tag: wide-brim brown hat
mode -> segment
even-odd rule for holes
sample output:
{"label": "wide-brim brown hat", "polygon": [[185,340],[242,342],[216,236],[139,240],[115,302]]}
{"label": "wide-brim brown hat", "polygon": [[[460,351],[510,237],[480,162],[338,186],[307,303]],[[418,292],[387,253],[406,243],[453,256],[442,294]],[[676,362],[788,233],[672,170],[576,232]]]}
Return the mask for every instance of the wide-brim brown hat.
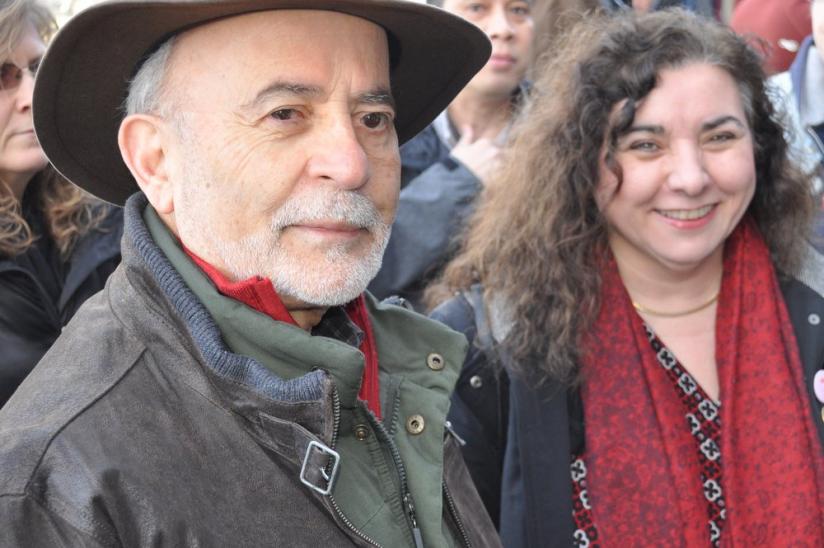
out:
{"label": "wide-brim brown hat", "polygon": [[121,158],[116,141],[129,82],[148,53],[174,34],[216,19],[253,12],[280,9],[306,9],[335,11],[363,18],[383,27],[388,33],[391,61],[390,78],[397,111],[395,125],[401,143],[410,139],[432,121],[486,62],[490,54],[490,43],[485,34],[471,24],[438,8],[402,0],[139,0],[108,2],[91,7],[71,19],[55,36],[39,68],[34,91],[34,126],[41,146],[58,171],[81,188],[107,201],[120,205],[139,188]]}

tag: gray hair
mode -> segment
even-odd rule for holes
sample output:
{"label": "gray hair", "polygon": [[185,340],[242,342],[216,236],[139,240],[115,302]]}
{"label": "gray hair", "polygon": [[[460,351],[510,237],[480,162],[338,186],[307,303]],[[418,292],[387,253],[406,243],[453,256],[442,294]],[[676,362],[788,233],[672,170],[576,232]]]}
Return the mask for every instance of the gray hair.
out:
{"label": "gray hair", "polygon": [[137,114],[152,114],[165,115],[169,105],[163,100],[164,84],[168,63],[175,41],[175,37],[171,37],[147,58],[129,84],[128,93],[124,106],[126,115]]}

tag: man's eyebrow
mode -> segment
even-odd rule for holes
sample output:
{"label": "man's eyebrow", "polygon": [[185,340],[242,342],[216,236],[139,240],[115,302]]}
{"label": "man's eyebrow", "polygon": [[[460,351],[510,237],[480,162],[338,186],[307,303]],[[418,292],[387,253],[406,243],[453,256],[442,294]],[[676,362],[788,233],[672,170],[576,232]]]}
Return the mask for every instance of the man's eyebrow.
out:
{"label": "man's eyebrow", "polygon": [[376,105],[385,105],[390,107],[394,110],[396,106],[395,102],[390,90],[383,88],[376,88],[360,95],[358,98],[358,102],[360,103]]}
{"label": "man's eyebrow", "polygon": [[[242,110],[252,110],[271,97],[284,95],[300,97],[308,97],[313,98],[321,95],[325,92],[321,87],[294,82],[282,81],[276,81],[271,83],[259,91],[254,98],[241,106]],[[357,97],[357,101],[361,103],[377,105],[386,105],[394,109],[396,105],[394,99],[390,90],[382,87],[365,92]]]}
{"label": "man's eyebrow", "polygon": [[746,127],[744,123],[736,117],[732,115],[724,115],[717,118],[704,123],[702,126],[702,132],[710,131],[715,129],[729,122],[731,122],[736,125],[743,129]]}
{"label": "man's eyebrow", "polygon": [[316,97],[322,94],[323,90],[319,87],[295,82],[281,81],[274,81],[259,91],[254,98],[241,106],[242,110],[251,110],[258,106],[269,98],[283,95],[303,97]]}

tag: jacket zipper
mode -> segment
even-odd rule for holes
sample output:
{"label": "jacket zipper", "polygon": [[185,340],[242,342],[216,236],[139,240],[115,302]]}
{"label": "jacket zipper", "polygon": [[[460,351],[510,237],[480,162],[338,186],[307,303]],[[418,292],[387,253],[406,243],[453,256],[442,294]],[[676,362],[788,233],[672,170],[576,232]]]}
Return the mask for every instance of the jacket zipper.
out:
{"label": "jacket zipper", "polygon": [[448,508],[457,526],[463,541],[466,548],[471,548],[472,545],[465,528],[459,517],[451,494],[445,481],[442,482],[444,494],[446,499]]}
{"label": "jacket zipper", "polygon": [[[371,412],[367,410],[367,416],[375,429],[389,448],[400,482],[401,497],[416,548],[424,548],[421,531],[418,526],[413,497],[408,488],[408,483],[405,469],[396,445],[389,436],[384,426]],[[383,547],[373,539],[357,529],[343,513],[331,492],[327,497],[340,520],[358,537],[378,548]],[[337,443],[340,424],[340,398],[336,387],[333,387],[332,393],[333,403],[333,431],[330,445],[333,450]],[[453,516],[458,524],[466,545],[470,546],[464,529],[453,509]],[[331,472],[331,462],[327,467],[327,472]]]}
{"label": "jacket zipper", "polygon": [[383,424],[369,411],[367,411],[367,416],[375,429],[389,448],[400,482],[401,497],[406,512],[406,516],[412,532],[415,548],[424,548],[421,532],[417,522],[414,501],[411,493],[408,488],[408,483],[405,468],[401,459],[398,448],[394,442],[389,436]]}
{"label": "jacket zipper", "polygon": [[[384,548],[370,537],[358,530],[344,514],[340,508],[331,491],[327,496],[328,499],[338,517],[354,535],[368,543],[378,548]],[[340,421],[340,398],[336,387],[333,386],[332,392],[333,404],[333,431],[331,441],[331,448],[335,449],[339,433]],[[327,472],[331,472],[331,462],[327,466]]]}

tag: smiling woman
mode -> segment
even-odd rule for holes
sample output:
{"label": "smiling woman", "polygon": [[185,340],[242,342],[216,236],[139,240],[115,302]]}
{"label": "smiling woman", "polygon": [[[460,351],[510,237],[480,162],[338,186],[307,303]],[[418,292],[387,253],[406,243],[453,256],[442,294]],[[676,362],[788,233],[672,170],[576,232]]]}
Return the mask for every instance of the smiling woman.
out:
{"label": "smiling woman", "polygon": [[487,500],[499,500],[505,546],[599,545],[820,545],[824,540],[824,421],[813,383],[824,362],[820,317],[824,310],[824,259],[807,244],[813,203],[811,183],[788,158],[787,144],[768,97],[758,56],[729,30],[710,20],[677,10],[590,18],[569,32],[574,37],[540,68],[533,101],[525,109],[501,173],[485,190],[462,251],[430,294],[434,300],[450,296],[432,315],[477,340],[458,385],[451,420],[466,442],[465,455]]}
{"label": "smiling woman", "polygon": [[4,403],[24,377],[44,354],[83,301],[101,288],[118,261],[119,216],[62,178],[50,167],[34,133],[32,118],[32,94],[37,68],[45,50],[45,42],[55,30],[55,22],[45,7],[31,0],[15,0],[3,4],[0,14],[0,167],[0,348],[4,349],[0,362],[0,406]]}

